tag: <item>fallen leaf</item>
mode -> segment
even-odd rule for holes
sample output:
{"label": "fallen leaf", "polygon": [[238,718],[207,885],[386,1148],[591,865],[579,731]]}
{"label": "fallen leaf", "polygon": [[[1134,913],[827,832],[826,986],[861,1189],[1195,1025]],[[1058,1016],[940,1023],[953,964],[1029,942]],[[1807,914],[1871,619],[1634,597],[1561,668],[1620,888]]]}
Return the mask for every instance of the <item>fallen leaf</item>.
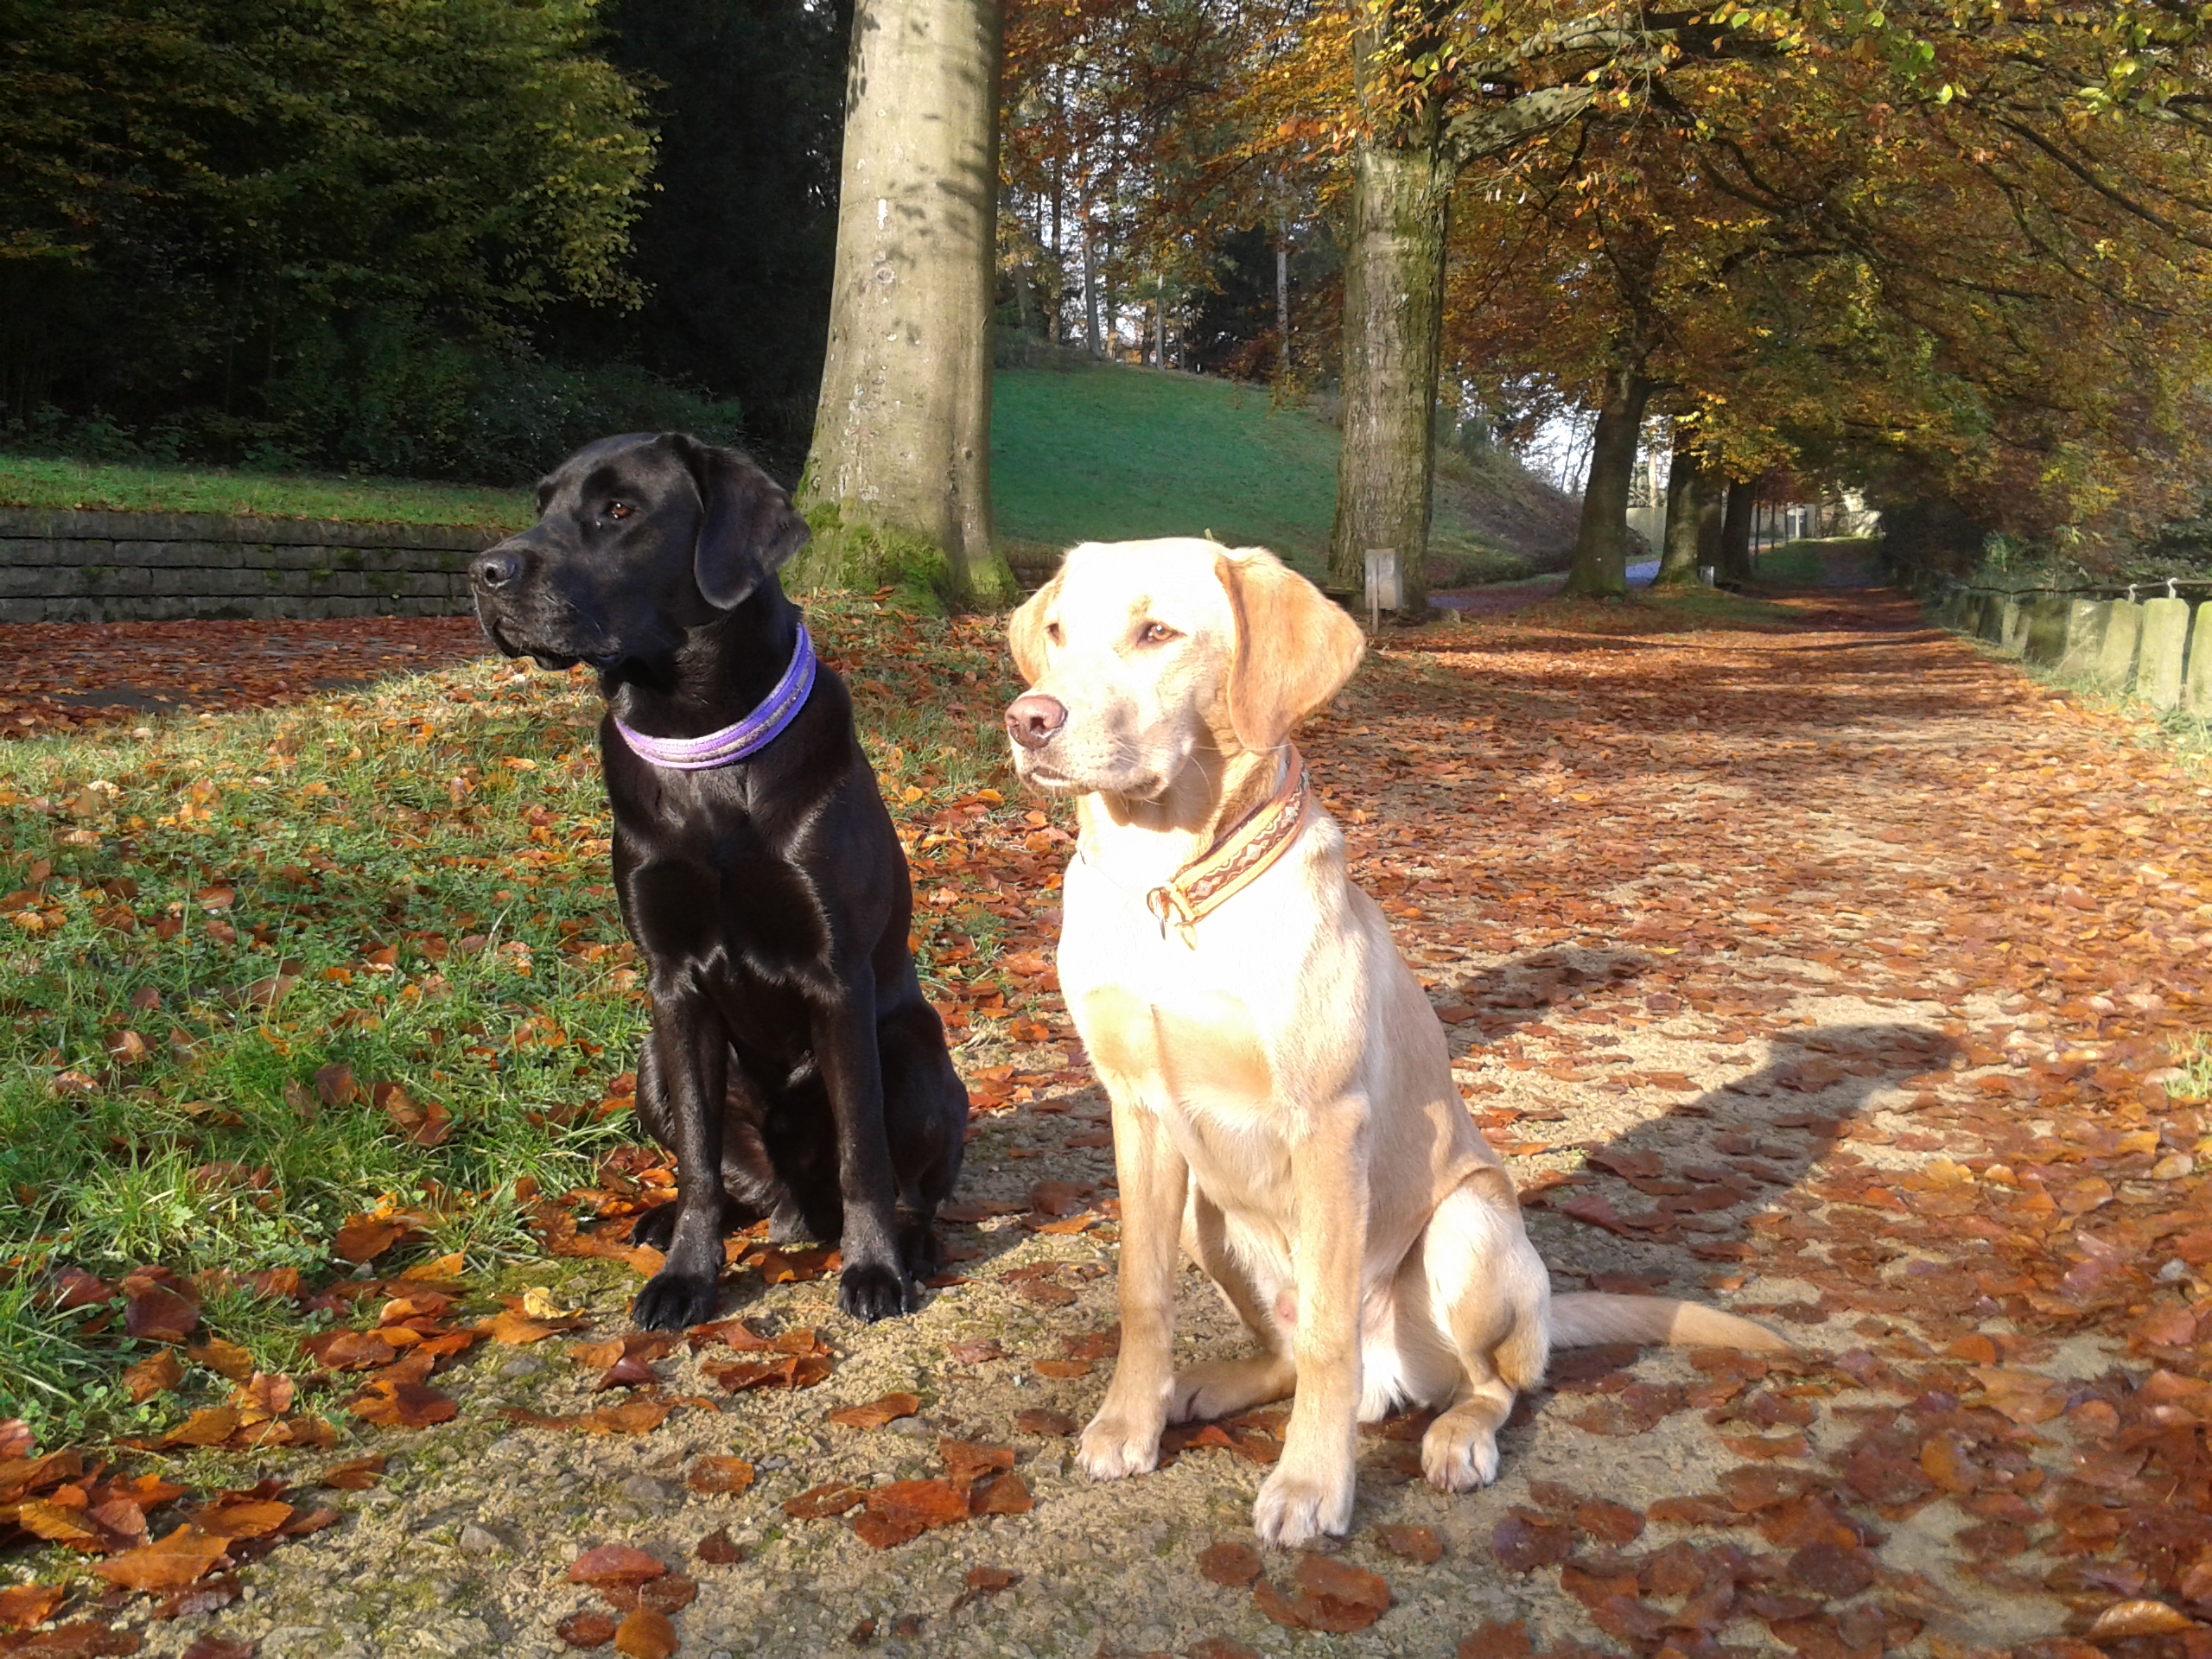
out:
{"label": "fallen leaf", "polygon": [[792,1518],[804,1520],[822,1519],[841,1515],[864,1502],[868,1495],[867,1490],[840,1482],[831,1482],[810,1489],[786,1501],[783,1506],[784,1512]]}
{"label": "fallen leaf", "polygon": [[386,1459],[382,1453],[334,1464],[325,1468],[318,1478],[320,1484],[334,1490],[351,1491],[366,1491],[376,1485],[384,1471]]}
{"label": "fallen leaf", "polygon": [[734,1565],[745,1559],[743,1548],[731,1539],[726,1529],[719,1528],[703,1537],[695,1548],[694,1553],[699,1560],[710,1565]]}
{"label": "fallen leaf", "polygon": [[378,1379],[371,1382],[365,1392],[348,1403],[346,1408],[359,1420],[381,1426],[419,1429],[454,1419],[458,1414],[458,1403],[450,1397],[423,1384]]}
{"label": "fallen leaf", "polygon": [[555,1625],[555,1635],[569,1647],[589,1649],[604,1646],[613,1639],[619,1627],[619,1621],[609,1614],[595,1610],[588,1610],[568,1615]]}
{"label": "fallen leaf", "polygon": [[229,1543],[226,1539],[209,1536],[189,1524],[182,1524],[160,1540],[108,1559],[90,1563],[91,1570],[121,1588],[146,1592],[181,1588],[203,1575],[222,1559]]}
{"label": "fallen leaf", "polygon": [[566,1574],[567,1581],[603,1588],[620,1585],[636,1585],[666,1573],[668,1568],[658,1559],[630,1545],[602,1545],[588,1550],[573,1563]]}
{"label": "fallen leaf", "polygon": [[1215,1543],[1200,1553],[1197,1562],[1201,1574],[1211,1581],[1233,1589],[1249,1586],[1262,1573],[1264,1565],[1255,1548],[1239,1541],[1226,1541]]}
{"label": "fallen leaf", "polygon": [[1065,1414],[1046,1408],[1032,1408],[1018,1413],[1014,1420],[1015,1431],[1027,1437],[1061,1438],[1071,1436],[1076,1433],[1077,1426],[1074,1420]]}
{"label": "fallen leaf", "polygon": [[753,1484],[756,1474],[753,1464],[732,1456],[706,1455],[695,1459],[685,1479],[692,1491],[708,1495],[734,1495],[742,1493]]}
{"label": "fallen leaf", "polygon": [[2097,1645],[2129,1638],[2174,1634],[2198,1628],[2197,1622],[2171,1605],[2153,1600],[2136,1599],[2119,1603],[2103,1610],[2082,1633],[2085,1639]]}
{"label": "fallen leaf", "polygon": [[1390,1554],[1418,1565],[1431,1565],[1440,1560],[1443,1551],[1440,1539],[1433,1529],[1420,1526],[1384,1524],[1376,1528],[1375,1534],[1377,1543]]}
{"label": "fallen leaf", "polygon": [[0,1629],[18,1630],[27,1629],[46,1621],[67,1598],[67,1591],[63,1586],[29,1583],[0,1590]]}
{"label": "fallen leaf", "polygon": [[878,1429],[893,1421],[913,1415],[919,1408],[920,1402],[918,1396],[908,1393],[890,1393],[868,1404],[851,1407],[830,1412],[827,1421],[847,1427],[861,1429]]}

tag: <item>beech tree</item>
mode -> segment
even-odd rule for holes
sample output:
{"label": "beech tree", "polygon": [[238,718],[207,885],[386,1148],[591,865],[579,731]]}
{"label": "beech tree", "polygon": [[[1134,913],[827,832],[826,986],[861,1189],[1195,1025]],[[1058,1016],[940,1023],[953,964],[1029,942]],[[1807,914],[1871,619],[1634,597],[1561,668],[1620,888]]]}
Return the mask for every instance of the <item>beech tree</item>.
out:
{"label": "beech tree", "polygon": [[795,585],[926,588],[958,605],[996,605],[1014,596],[1012,574],[993,546],[989,480],[992,295],[995,256],[1001,10],[996,0],[861,0],[855,11],[829,342],[814,437],[799,496],[815,537],[791,574]]}

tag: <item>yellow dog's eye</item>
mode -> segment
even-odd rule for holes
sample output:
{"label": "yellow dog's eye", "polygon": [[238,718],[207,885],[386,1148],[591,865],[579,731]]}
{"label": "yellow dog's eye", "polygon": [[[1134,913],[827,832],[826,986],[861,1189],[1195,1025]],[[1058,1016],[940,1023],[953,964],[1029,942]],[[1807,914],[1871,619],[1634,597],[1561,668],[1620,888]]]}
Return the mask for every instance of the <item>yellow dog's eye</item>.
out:
{"label": "yellow dog's eye", "polygon": [[1060,625],[1055,620],[1046,625],[1045,632],[1050,643],[1057,646],[1063,643],[1063,635]]}
{"label": "yellow dog's eye", "polygon": [[609,504],[606,512],[608,518],[617,520],[626,519],[633,515],[634,508],[628,503],[618,500]]}
{"label": "yellow dog's eye", "polygon": [[1137,638],[1140,645],[1160,645],[1180,637],[1178,632],[1163,623],[1154,621],[1146,624],[1140,629]]}

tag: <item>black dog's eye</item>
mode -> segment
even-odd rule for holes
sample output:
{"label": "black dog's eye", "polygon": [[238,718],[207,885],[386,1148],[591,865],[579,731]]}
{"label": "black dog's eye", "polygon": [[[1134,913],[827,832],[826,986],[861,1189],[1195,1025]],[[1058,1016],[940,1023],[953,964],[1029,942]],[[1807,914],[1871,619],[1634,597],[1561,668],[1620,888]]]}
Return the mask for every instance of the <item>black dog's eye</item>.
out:
{"label": "black dog's eye", "polygon": [[606,511],[606,516],[615,520],[624,520],[633,515],[635,510],[632,505],[626,502],[618,500],[610,503]]}
{"label": "black dog's eye", "polygon": [[1142,625],[1136,637],[1140,645],[1160,645],[1182,636],[1177,632],[1161,622],[1154,621]]}

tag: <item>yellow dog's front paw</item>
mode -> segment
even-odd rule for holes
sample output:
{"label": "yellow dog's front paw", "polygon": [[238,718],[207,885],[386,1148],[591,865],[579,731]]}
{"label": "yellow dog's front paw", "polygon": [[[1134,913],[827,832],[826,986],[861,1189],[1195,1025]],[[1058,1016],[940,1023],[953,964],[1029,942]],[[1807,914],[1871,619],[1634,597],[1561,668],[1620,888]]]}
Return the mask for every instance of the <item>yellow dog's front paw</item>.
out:
{"label": "yellow dog's front paw", "polygon": [[1431,1484],[1446,1492],[1464,1492],[1491,1483],[1497,1473],[1499,1457],[1493,1431],[1484,1423],[1471,1421],[1447,1414],[1432,1424],[1422,1442],[1423,1472]]}
{"label": "yellow dog's front paw", "polygon": [[1254,1527],[1263,1543],[1288,1548],[1303,1545],[1323,1535],[1343,1535],[1350,1527],[1356,1483],[1349,1468],[1340,1477],[1319,1478],[1300,1474],[1280,1465],[1262,1485],[1254,1507]]}
{"label": "yellow dog's front paw", "polygon": [[1157,1466],[1162,1422],[1157,1416],[1141,1421],[1108,1408],[1101,1410],[1084,1430],[1077,1451],[1077,1461],[1094,1479],[1109,1480],[1150,1471]]}

